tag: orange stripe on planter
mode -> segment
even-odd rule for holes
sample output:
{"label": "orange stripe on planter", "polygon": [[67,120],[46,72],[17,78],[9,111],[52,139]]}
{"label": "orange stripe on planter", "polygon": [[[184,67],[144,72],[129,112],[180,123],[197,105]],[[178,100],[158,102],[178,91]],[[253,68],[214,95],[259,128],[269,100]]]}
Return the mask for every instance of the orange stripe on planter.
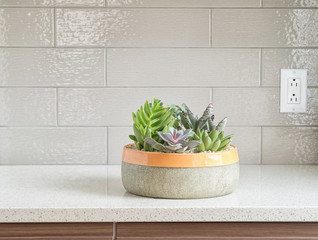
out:
{"label": "orange stripe on planter", "polygon": [[125,146],[123,152],[122,161],[127,163],[141,165],[159,167],[189,168],[202,167],[207,167],[220,166],[232,164],[239,161],[237,149],[234,145],[230,145],[234,148],[233,149],[225,151],[209,153],[191,153],[183,154],[173,153],[169,153],[151,152],[141,151],[129,148],[131,146],[134,144],[130,144]]}

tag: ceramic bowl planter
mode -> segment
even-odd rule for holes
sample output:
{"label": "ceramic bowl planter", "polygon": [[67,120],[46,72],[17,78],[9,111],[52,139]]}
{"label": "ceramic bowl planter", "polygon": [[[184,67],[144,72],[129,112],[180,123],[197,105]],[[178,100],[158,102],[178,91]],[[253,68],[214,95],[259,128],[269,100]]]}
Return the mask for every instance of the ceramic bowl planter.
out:
{"label": "ceramic bowl planter", "polygon": [[151,152],[137,150],[133,148],[133,144],[124,146],[122,161],[122,181],[125,188],[128,192],[138,195],[159,198],[185,199],[217,197],[231,193],[237,187],[239,176],[239,162],[237,148],[232,145],[228,150],[215,152],[189,153],[182,154],[178,153],[173,153]]}

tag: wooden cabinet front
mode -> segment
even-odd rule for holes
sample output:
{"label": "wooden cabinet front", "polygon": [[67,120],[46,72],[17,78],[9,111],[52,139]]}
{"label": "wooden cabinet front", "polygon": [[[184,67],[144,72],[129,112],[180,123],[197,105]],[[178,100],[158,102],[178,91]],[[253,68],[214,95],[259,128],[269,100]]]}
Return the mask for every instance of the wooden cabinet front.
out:
{"label": "wooden cabinet front", "polygon": [[21,240],[60,240],[101,240],[113,240],[113,223],[13,223],[4,223],[0,225],[0,240],[14,240],[12,239]]}
{"label": "wooden cabinet front", "polygon": [[204,240],[214,239],[231,240],[251,240],[255,239],[270,240],[278,239],[291,240],[301,240],[318,239],[318,223],[117,223],[117,233],[116,235],[118,240],[159,240],[170,239],[179,240],[183,239]]}
{"label": "wooden cabinet front", "polygon": [[121,240],[188,240],[214,240],[218,239],[227,240],[310,240],[318,239],[318,223],[115,223],[116,233],[113,232],[113,223],[20,223],[4,224],[0,224],[0,240],[67,240],[110,240],[114,239]]}

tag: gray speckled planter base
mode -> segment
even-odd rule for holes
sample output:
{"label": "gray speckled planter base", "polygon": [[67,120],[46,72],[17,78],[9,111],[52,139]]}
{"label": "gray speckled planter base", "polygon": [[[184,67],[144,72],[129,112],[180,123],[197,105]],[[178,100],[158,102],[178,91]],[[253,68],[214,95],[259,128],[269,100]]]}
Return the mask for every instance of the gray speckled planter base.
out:
{"label": "gray speckled planter base", "polygon": [[239,162],[229,165],[212,167],[192,168],[179,168],[157,167],[139,165],[122,162],[122,179],[125,189],[129,192],[138,195],[150,197],[163,198],[185,199],[196,198],[205,198],[221,196],[231,193],[237,186],[239,178]]}

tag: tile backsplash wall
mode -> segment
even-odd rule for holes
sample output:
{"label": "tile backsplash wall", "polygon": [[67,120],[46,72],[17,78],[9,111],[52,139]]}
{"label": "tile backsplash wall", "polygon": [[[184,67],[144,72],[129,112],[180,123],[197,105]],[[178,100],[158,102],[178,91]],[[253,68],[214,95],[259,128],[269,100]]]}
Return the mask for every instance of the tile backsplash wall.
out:
{"label": "tile backsplash wall", "polygon": [[[244,164],[318,164],[318,1],[313,0],[99,0],[0,0],[0,164],[120,164],[122,145],[130,142],[127,135],[131,133],[131,112],[153,96],[161,99],[166,103],[187,103],[195,113],[201,114],[208,103],[213,102],[217,121],[224,116],[229,116],[227,133],[235,133],[234,143],[239,147],[240,161]],[[308,68],[308,113],[295,114],[279,112],[280,68]]]}

